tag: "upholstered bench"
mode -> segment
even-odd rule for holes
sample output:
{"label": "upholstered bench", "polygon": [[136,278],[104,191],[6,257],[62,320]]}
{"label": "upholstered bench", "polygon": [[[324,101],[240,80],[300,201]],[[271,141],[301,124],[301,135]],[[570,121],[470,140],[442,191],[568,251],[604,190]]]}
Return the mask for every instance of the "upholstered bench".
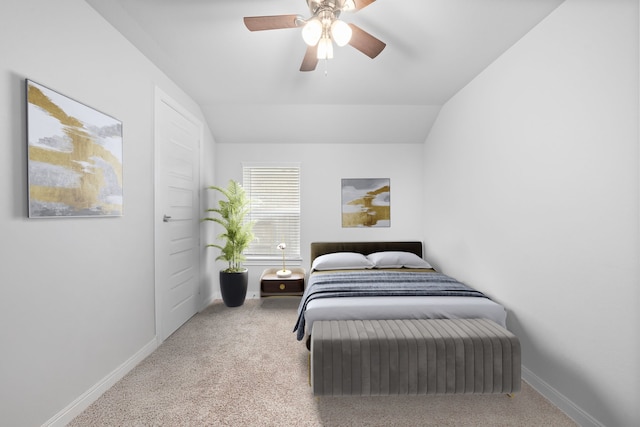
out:
{"label": "upholstered bench", "polygon": [[500,393],[509,394],[519,391],[521,386],[521,364],[520,343],[515,335],[490,320],[482,319],[411,319],[407,320],[335,320],[314,322],[311,337],[310,372],[313,395],[406,395],[465,393]]}

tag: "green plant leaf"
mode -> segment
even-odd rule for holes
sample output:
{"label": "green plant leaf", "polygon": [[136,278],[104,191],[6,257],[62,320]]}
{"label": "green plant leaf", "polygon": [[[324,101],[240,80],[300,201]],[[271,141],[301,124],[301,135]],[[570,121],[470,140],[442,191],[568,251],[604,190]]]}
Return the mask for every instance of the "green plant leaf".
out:
{"label": "green plant leaf", "polygon": [[218,201],[218,207],[206,209],[205,212],[216,215],[204,217],[202,221],[212,221],[223,227],[224,231],[218,235],[217,239],[222,241],[224,245],[208,244],[207,247],[213,247],[220,250],[220,255],[215,259],[228,262],[228,268],[223,271],[236,272],[243,270],[242,263],[246,258],[243,253],[254,239],[253,228],[254,223],[245,219],[250,210],[250,201],[241,185],[234,180],[230,180],[227,187],[211,186],[207,188],[221,193],[225,198]]}

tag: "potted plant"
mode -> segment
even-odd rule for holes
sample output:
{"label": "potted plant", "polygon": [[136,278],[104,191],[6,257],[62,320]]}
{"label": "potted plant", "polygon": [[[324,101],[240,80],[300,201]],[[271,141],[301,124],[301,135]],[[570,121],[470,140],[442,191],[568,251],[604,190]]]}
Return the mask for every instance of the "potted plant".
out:
{"label": "potted plant", "polygon": [[216,259],[228,262],[228,267],[220,271],[220,285],[222,297],[226,306],[231,307],[241,306],[244,302],[246,295],[248,283],[248,270],[241,265],[245,259],[243,252],[250,244],[254,237],[252,230],[254,222],[246,221],[246,216],[250,210],[250,201],[241,185],[234,180],[230,180],[227,187],[210,186],[208,189],[217,191],[225,197],[218,201],[218,207],[205,210],[216,215],[212,217],[206,217],[202,220],[217,222],[224,228],[224,232],[218,235],[217,239],[224,241],[224,245],[214,244],[208,244],[207,247],[213,247],[222,251]]}

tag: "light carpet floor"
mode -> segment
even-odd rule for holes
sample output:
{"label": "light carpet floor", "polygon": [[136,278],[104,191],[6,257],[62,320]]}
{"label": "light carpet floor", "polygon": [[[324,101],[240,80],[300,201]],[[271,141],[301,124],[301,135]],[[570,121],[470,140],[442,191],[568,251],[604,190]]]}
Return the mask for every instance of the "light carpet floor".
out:
{"label": "light carpet floor", "polygon": [[273,297],[259,300],[247,300],[242,307],[228,308],[219,300],[195,316],[164,342],[160,347],[71,422],[70,426],[472,426],[547,426],[560,427],[577,425],[526,383],[522,383],[522,391],[512,398],[502,395],[393,396],[367,397],[313,397],[308,380],[308,352],[303,343],[297,341],[293,332],[299,298]]}

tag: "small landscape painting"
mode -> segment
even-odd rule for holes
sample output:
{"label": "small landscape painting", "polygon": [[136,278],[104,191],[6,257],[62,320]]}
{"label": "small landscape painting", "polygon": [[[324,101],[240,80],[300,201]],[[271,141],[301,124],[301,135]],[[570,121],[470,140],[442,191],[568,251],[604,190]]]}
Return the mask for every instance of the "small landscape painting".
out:
{"label": "small landscape painting", "polygon": [[26,80],[27,102],[28,175],[29,189],[29,217],[70,217],[121,216],[123,208],[122,153],[122,122],[32,81]]}
{"label": "small landscape painting", "polygon": [[390,227],[390,179],[386,178],[356,178],[352,179],[342,179],[342,227]]}

